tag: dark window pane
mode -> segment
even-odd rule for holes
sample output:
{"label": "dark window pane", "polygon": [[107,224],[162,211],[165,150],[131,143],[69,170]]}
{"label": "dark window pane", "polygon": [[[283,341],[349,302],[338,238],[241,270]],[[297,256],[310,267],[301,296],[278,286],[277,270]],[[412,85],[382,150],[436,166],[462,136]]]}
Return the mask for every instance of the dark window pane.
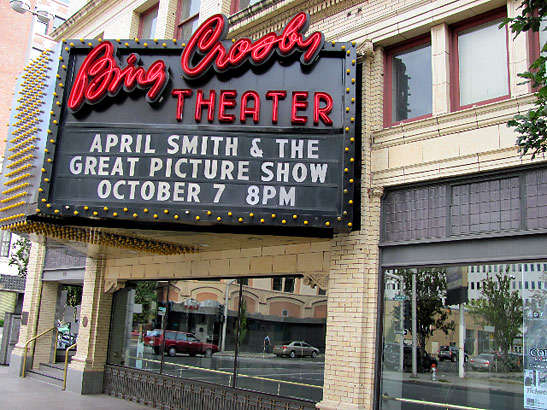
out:
{"label": "dark window pane", "polygon": [[431,60],[431,46],[427,44],[394,55],[392,59],[392,122],[400,121],[429,114],[432,112],[432,83]]}
{"label": "dark window pane", "polygon": [[273,282],[272,289],[276,291],[281,291],[282,289],[283,278],[281,277],[274,277],[272,281]]}
{"label": "dark window pane", "polygon": [[295,284],[295,278],[294,278],[289,277],[285,278],[284,288],[284,292],[292,293],[294,292]]}

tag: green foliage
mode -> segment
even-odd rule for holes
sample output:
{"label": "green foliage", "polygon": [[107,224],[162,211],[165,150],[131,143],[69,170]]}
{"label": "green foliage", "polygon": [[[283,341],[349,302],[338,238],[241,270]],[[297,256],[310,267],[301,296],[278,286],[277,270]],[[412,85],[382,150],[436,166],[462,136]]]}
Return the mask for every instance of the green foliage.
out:
{"label": "green foliage", "polygon": [[142,313],[134,315],[134,323],[148,323],[154,320],[156,316],[156,310],[157,294],[156,290],[157,286],[157,281],[138,281],[136,286],[135,297],[135,304],[142,304]]}
{"label": "green foliage", "polygon": [[495,278],[488,275],[486,279],[482,281],[481,292],[481,298],[470,302],[470,312],[476,317],[482,320],[483,324],[488,324],[494,327],[494,350],[502,352],[503,359],[506,364],[509,360],[508,353],[514,339],[520,335],[520,331],[523,321],[523,302],[517,290],[511,291],[510,287],[511,283],[511,276],[498,272]]}
{"label": "green foliage", "polygon": [[0,327],[3,327],[4,325],[4,319],[0,319]]}
{"label": "green foliage", "polygon": [[[519,134],[516,143],[522,157],[530,152],[532,159],[539,154],[544,154],[547,150],[547,74],[546,69],[547,57],[541,56],[531,64],[529,71],[519,74],[520,77],[531,83],[532,87],[537,89],[537,99],[535,103],[535,107],[524,114],[515,115],[513,119],[508,122],[508,126],[514,127]],[[537,33],[540,29],[540,24],[543,19],[547,18],[547,2],[544,0],[524,0],[520,7],[521,11],[521,15],[511,18],[506,18],[501,26],[509,25],[512,31],[515,35],[532,30]],[[541,46],[541,52],[547,52],[547,43]]]}
{"label": "green foliage", "polygon": [[29,259],[31,246],[31,241],[23,237],[19,237],[16,242],[12,246],[12,251],[10,255],[8,265],[12,266],[15,265],[18,270],[18,275],[22,277],[26,277],[27,273]]}
{"label": "green foliage", "polygon": [[63,290],[67,290],[67,300],[66,302],[68,306],[76,307],[77,306],[81,304],[82,297],[82,293],[83,289],[82,286],[64,285],[63,286]]}
{"label": "green foliage", "polygon": [[[444,270],[437,268],[416,269],[416,299],[417,337],[421,352],[420,359],[423,355],[427,342],[436,330],[439,330],[446,334],[455,328],[455,324],[453,320],[448,320],[448,313],[443,304],[443,299],[446,295],[447,288],[446,277]],[[405,270],[396,272],[404,277],[405,293],[410,301],[411,300],[412,290],[412,270]]]}

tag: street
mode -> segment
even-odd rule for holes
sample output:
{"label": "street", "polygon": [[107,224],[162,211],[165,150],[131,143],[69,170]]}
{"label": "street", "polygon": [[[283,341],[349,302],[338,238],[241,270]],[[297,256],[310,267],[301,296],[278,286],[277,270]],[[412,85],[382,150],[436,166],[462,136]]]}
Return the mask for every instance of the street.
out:
{"label": "street", "polygon": [[[242,352],[238,357],[238,377],[235,384],[239,388],[247,389],[284,396],[320,401],[322,397],[324,366],[324,357],[321,355],[315,358],[306,357],[300,358],[277,357],[272,354],[248,353]],[[210,358],[199,356],[192,357],[185,354],[178,354],[174,357],[165,355],[163,364],[162,373],[168,375],[224,385],[231,385],[234,368],[234,352],[216,353]],[[146,347],[142,359],[138,361],[134,355],[130,358],[130,366],[159,373],[161,365],[161,356],[153,353],[152,349]]]}
{"label": "street", "polygon": [[[382,384],[382,395],[384,396],[455,405],[470,407],[474,409],[517,410],[523,409],[523,389],[522,372],[502,373],[490,373],[482,371],[474,371],[466,364],[466,376],[463,380],[458,377],[458,362],[443,361],[439,362],[435,381],[433,381],[429,372],[419,373],[417,378],[413,379],[410,373],[406,372],[402,375],[397,371],[384,370]],[[427,407],[425,403],[408,403],[385,400],[383,410],[422,410]]]}

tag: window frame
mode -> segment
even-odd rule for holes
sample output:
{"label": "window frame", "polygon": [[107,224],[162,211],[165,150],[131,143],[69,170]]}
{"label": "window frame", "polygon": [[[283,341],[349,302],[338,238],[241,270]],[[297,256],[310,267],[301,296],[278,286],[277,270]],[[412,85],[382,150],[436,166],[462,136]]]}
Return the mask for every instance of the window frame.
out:
{"label": "window frame", "polygon": [[[139,21],[138,36],[139,38],[143,38],[144,19],[149,15],[155,12],[157,13],[159,9],[159,3],[156,3],[156,4],[147,9],[139,15]],[[156,21],[158,17],[156,14]],[[154,38],[156,35],[156,33],[154,33]]]}
{"label": "window frame", "polygon": [[450,45],[449,64],[450,76],[450,102],[451,112],[459,111],[470,108],[474,106],[480,106],[509,99],[511,97],[510,74],[509,45],[509,33],[506,25],[504,28],[505,32],[507,81],[507,94],[497,97],[460,106],[459,58],[458,45],[458,34],[463,31],[507,17],[507,9],[503,7],[482,14],[455,24],[451,26],[449,43]]}
{"label": "window frame", "polygon": [[[432,47],[432,43],[431,32],[403,42],[388,48],[384,54],[384,67],[385,71],[384,80],[384,99],[385,103],[384,108],[384,128],[385,128],[432,117],[433,113],[428,114],[397,121],[392,121],[393,110],[392,75],[393,68],[392,59],[393,55],[418,47],[428,44]],[[433,83],[431,83],[431,91],[433,94]],[[433,67],[431,67],[432,73],[433,71]]]}
{"label": "window frame", "polygon": [[[198,12],[194,14],[189,16],[181,22],[182,10],[183,2],[188,0],[178,0],[177,7],[175,23],[175,28],[174,33],[177,40],[181,39],[182,28],[186,25],[193,22],[194,20],[198,20],[200,13],[198,7]],[[189,40],[188,38],[184,40]]]}

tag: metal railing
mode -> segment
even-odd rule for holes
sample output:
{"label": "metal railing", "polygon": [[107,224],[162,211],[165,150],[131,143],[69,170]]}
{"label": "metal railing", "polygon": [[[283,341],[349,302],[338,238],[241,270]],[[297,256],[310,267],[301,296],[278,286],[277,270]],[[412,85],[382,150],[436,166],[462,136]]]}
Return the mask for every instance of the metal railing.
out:
{"label": "metal railing", "polygon": [[67,371],[68,365],[68,357],[69,351],[77,346],[77,343],[75,343],[67,348],[66,347],[65,356],[64,368],[63,385],[62,390],[66,390]]}
{"label": "metal railing", "polygon": [[57,327],[53,327],[51,328],[46,330],[38,335],[33,337],[26,342],[24,346],[24,355],[22,373],[22,377],[24,378],[25,377],[28,346],[30,343],[43,336],[51,331],[55,330],[56,332],[56,336],[55,341],[57,341],[58,336],[58,332]]}

